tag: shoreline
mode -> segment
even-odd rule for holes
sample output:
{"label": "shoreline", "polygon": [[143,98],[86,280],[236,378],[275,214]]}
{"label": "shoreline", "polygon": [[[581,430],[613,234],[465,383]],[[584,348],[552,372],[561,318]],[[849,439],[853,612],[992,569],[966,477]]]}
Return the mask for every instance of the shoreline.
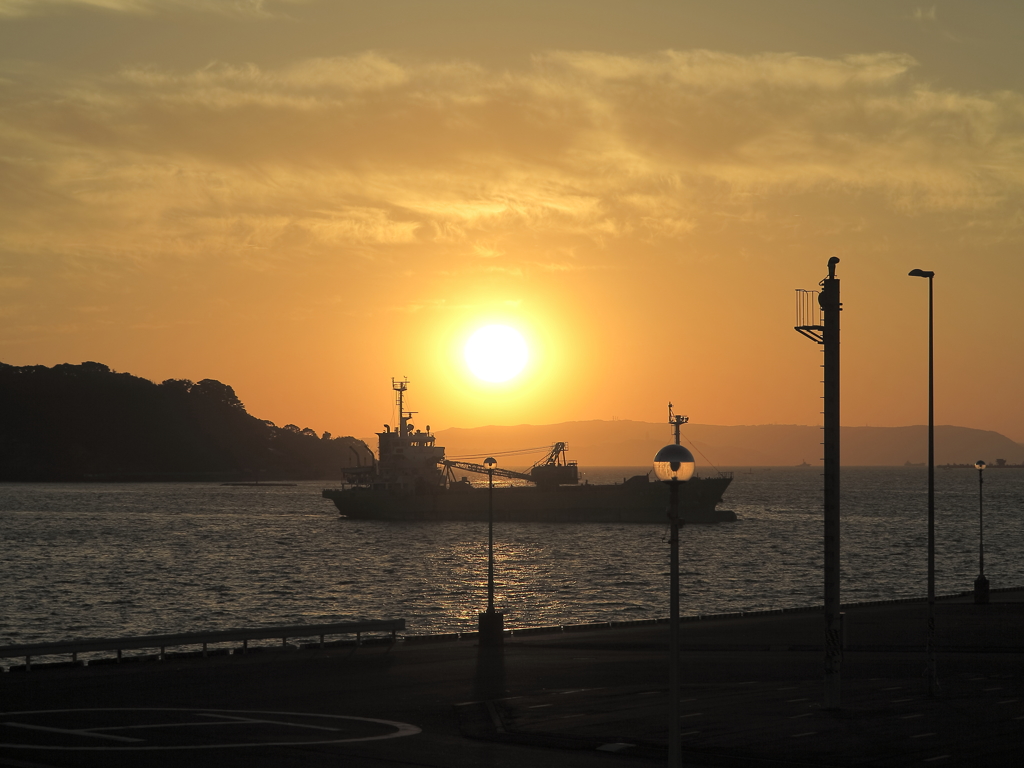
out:
{"label": "shoreline", "polygon": [[[163,661],[169,658],[202,658],[279,650],[296,651],[379,643],[387,639],[370,634],[367,638],[324,642],[322,631],[325,627],[333,634],[358,631],[342,629],[347,624],[276,627],[237,628],[206,633],[191,633],[100,639],[85,639],[16,645],[0,646],[0,659],[16,659],[27,655],[33,659],[50,659],[71,654],[71,661],[31,661],[21,664],[0,661],[0,672],[21,672],[145,661]],[[659,618],[512,628],[505,630],[504,637],[509,640],[545,635],[562,635],[597,631],[667,626],[669,618]],[[823,605],[774,609],[680,616],[681,625],[788,615],[822,613]],[[399,630],[389,627],[390,643],[420,644],[477,641],[477,631],[418,634],[398,634]],[[841,604],[842,610],[872,608],[905,604],[924,604],[928,599],[915,597]],[[1024,586],[991,588],[992,604],[1000,604],[999,597],[1024,592]],[[936,596],[936,603],[953,603],[971,599],[973,591]],[[248,645],[247,636],[259,639],[278,638],[282,641],[273,645]],[[78,660],[77,655],[117,649],[119,654]],[[204,644],[202,651],[166,652],[167,648],[194,646]],[[207,649],[203,637],[211,645],[244,641],[242,646],[233,648],[215,647]],[[118,646],[160,652],[123,655]],[[319,643],[296,643],[319,635]],[[404,630],[404,619],[385,619],[377,623],[401,622]],[[45,652],[47,645],[60,646],[60,651]],[[222,640],[214,639],[217,635],[231,636]],[[155,643],[151,646],[142,644],[151,639]],[[365,627],[362,632],[375,632]]]}

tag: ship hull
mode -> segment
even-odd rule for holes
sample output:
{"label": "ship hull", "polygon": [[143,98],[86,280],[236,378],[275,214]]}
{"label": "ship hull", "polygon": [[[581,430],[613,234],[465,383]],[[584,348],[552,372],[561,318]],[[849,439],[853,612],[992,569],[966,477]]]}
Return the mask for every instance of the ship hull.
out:
{"label": "ship hull", "polygon": [[[669,489],[664,483],[648,482],[641,475],[642,481],[611,485],[590,484],[544,488],[528,486],[503,486],[493,488],[494,521],[543,523],[664,523],[668,521]],[[463,487],[423,493],[397,493],[367,488],[354,487],[342,489],[325,489],[322,496],[333,501],[341,514],[347,518],[367,520],[440,522],[445,521],[486,521],[488,517],[488,487]],[[695,478],[680,488],[680,520],[689,523],[712,523],[735,521],[734,512],[716,509],[732,477]]]}

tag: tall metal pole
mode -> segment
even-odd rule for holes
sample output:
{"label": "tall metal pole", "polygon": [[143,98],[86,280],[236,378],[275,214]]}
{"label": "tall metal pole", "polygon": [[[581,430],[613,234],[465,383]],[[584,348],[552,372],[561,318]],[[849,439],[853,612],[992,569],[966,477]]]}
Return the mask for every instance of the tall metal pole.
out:
{"label": "tall metal pole", "polygon": [[840,591],[840,319],[841,306],[839,281],[834,272],[840,259],[833,257],[828,260],[828,277],[821,282],[822,289],[817,296],[817,308],[809,300],[811,291],[797,290],[797,332],[823,346],[824,456],[824,612],[825,619],[824,709],[840,708],[841,670],[843,655],[843,634]]}
{"label": "tall metal pole", "polygon": [[980,460],[974,465],[978,469],[979,487],[979,574],[974,583],[974,604],[984,605],[989,603],[989,584],[984,572],[984,550],[983,527],[983,472],[986,467],[985,461]]}
{"label": "tall metal pole", "polygon": [[489,536],[488,543],[488,607],[487,612],[493,615],[495,611],[494,604],[494,566],[493,543],[493,469],[489,468],[488,471],[489,482],[488,505],[488,532]]}
{"label": "tall metal pole", "polygon": [[487,588],[488,594],[488,606],[485,612],[479,613],[478,622],[480,645],[486,647],[499,647],[503,645],[503,630],[504,614],[495,610],[494,599],[494,539],[493,532],[494,528],[493,491],[493,471],[497,463],[493,457],[489,457],[483,462],[488,472],[488,580]]}
{"label": "tall metal pole", "polygon": [[928,689],[930,695],[936,695],[938,686],[934,645],[935,629],[935,472],[934,441],[934,339],[933,308],[933,273],[928,275],[929,297],[929,335],[928,434],[928,572],[927,652]]}
{"label": "tall metal pole", "polygon": [[979,470],[979,575],[984,577],[984,558],[983,535],[983,470]]}
{"label": "tall metal pole", "polygon": [[668,765],[672,768],[680,768],[681,762],[679,665],[680,639],[679,594],[679,481],[673,479],[670,484],[670,665],[669,669],[670,703],[670,719]]}
{"label": "tall metal pole", "polygon": [[839,280],[835,276],[835,266],[839,259],[832,256],[828,263],[828,278],[823,281],[819,299],[823,314],[824,390],[824,604],[825,626],[824,693],[824,709],[836,709],[840,708],[841,688],[841,668],[843,656],[842,639],[840,585],[840,315],[841,309]]}
{"label": "tall metal pole", "polygon": [[680,426],[688,421],[687,416],[673,415],[671,402],[669,404],[669,423],[673,425],[675,434],[675,444],[663,447],[654,458],[654,470],[660,481],[668,483],[670,490],[669,518],[670,522],[670,631],[669,654],[669,712],[668,765],[672,768],[680,768],[682,763],[680,725],[680,673],[679,668],[680,636],[679,587],[679,532],[681,523],[679,515],[679,485],[689,480],[693,473],[694,463],[692,454],[680,444]]}
{"label": "tall metal pole", "polygon": [[934,345],[933,322],[933,284],[934,272],[914,269],[908,275],[928,278],[928,369],[928,507],[927,530],[927,618],[926,663],[929,695],[934,696],[937,692],[938,686],[934,648],[935,624],[935,544],[934,471],[935,467],[934,450]]}

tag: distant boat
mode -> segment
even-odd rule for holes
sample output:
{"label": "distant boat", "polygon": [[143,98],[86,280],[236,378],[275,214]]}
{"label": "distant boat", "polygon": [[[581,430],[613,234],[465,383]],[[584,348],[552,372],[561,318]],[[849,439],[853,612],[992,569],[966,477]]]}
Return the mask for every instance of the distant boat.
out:
{"label": "distant boat", "polygon": [[801,464],[795,466],[800,467],[811,467],[812,465],[808,463],[807,463],[805,459]]}
{"label": "distant boat", "polygon": [[914,463],[909,460],[907,460],[904,465],[906,467],[916,467],[925,466],[925,462],[918,463]]}
{"label": "distant boat", "polygon": [[[371,466],[348,468],[343,488],[323,489],[322,496],[333,501],[342,516],[353,519],[427,522],[450,521],[487,521],[491,504],[496,520],[503,522],[525,522],[666,523],[670,492],[667,484],[650,480],[649,474],[637,475],[614,485],[580,483],[577,463],[565,459],[566,443],[556,443],[545,457],[524,473],[446,458],[444,448],[437,445],[429,426],[423,432],[410,423],[412,413],[405,410],[403,398],[408,381],[391,381],[397,396],[398,428],[378,432],[378,458]],[[731,473],[720,473],[711,477],[694,477],[679,488],[680,520],[687,523],[711,523],[736,521],[735,512],[716,509],[732,479]],[[519,481],[524,484],[493,487],[472,485],[465,477],[456,480],[455,469]]]}

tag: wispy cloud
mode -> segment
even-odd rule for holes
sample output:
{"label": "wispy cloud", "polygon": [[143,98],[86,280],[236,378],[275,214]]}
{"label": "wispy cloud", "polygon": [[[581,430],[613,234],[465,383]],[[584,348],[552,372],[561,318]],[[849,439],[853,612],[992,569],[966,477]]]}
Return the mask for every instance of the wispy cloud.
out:
{"label": "wispy cloud", "polygon": [[549,52],[518,71],[492,72],[472,62],[408,62],[375,53],[304,61],[273,70],[217,63],[187,74],[131,67],[112,77],[49,77],[43,72],[8,71],[0,99],[0,156],[4,158],[0,247],[24,253],[78,248],[146,259],[160,255],[265,250],[310,253],[407,245],[458,246],[479,258],[507,252],[507,238],[539,233],[604,243],[624,237],[673,241],[715,226],[725,216],[753,223],[752,205],[810,194],[870,195],[894,211],[958,211],[990,226],[1013,226],[1004,209],[1024,191],[1024,97],[1016,93],[965,94],[936,89],[915,80],[913,59],[890,52],[826,59],[790,54],[734,55],[705,51],[667,51],[640,57],[577,52]]}
{"label": "wispy cloud", "polygon": [[271,6],[304,1],[302,0],[0,0],[0,16],[24,16],[58,10],[62,8],[87,8],[124,13],[147,14],[165,10],[178,10],[185,9],[195,12],[202,12],[229,15],[269,15]]}
{"label": "wispy cloud", "polygon": [[926,8],[922,7],[915,7],[911,16],[917,22],[933,23],[937,21],[938,17],[936,6],[933,5]]}

